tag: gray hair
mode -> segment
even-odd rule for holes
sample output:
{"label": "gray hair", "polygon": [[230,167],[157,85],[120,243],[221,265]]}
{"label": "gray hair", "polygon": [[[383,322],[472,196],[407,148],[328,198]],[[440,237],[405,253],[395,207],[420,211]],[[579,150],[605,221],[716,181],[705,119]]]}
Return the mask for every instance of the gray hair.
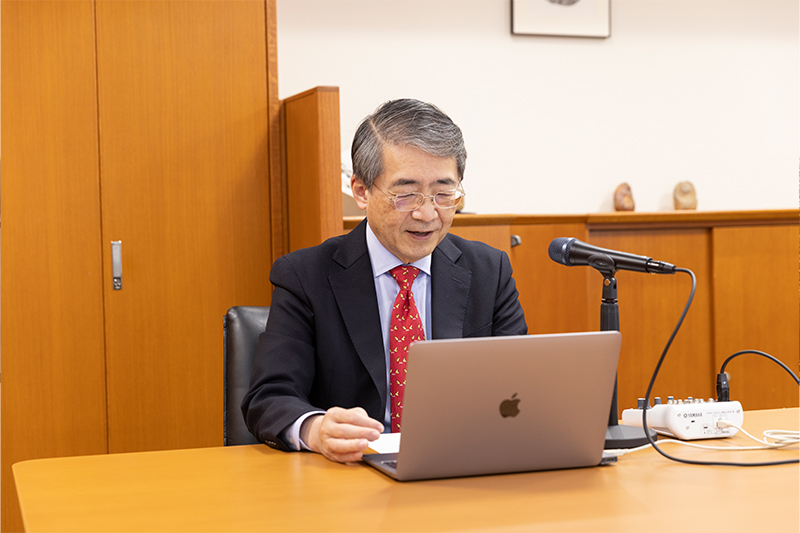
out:
{"label": "gray hair", "polygon": [[383,148],[386,144],[397,146],[412,146],[434,156],[456,159],[459,181],[463,180],[467,154],[461,130],[449,117],[434,105],[411,99],[399,99],[386,102],[377,108],[373,114],[366,117],[360,124],[355,134],[351,150],[353,174],[363,182],[367,189],[371,189],[374,180],[383,173]]}

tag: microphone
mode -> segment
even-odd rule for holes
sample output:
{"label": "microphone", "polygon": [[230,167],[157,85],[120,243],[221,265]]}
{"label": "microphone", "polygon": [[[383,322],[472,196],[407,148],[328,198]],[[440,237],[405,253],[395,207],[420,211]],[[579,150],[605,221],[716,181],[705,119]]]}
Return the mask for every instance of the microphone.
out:
{"label": "microphone", "polygon": [[621,270],[662,274],[674,274],[676,267],[672,264],[660,261],[656,261],[649,257],[597,247],[583,242],[575,238],[560,237],[555,239],[550,243],[548,252],[551,259],[558,263],[568,266],[588,265],[602,272],[612,273]]}

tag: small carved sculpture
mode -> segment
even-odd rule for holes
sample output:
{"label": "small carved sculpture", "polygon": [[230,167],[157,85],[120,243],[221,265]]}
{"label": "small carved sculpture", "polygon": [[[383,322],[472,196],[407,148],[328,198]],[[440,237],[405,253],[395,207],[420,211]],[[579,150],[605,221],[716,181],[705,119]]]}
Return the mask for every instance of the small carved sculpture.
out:
{"label": "small carved sculpture", "polygon": [[674,190],[674,206],[676,210],[691,210],[696,209],[697,203],[695,189],[692,183],[688,181],[684,181],[677,184]]}
{"label": "small carved sculpture", "polygon": [[621,183],[616,189],[614,195],[614,207],[616,211],[633,211],[635,208],[635,204],[632,195],[631,187],[626,183]]}

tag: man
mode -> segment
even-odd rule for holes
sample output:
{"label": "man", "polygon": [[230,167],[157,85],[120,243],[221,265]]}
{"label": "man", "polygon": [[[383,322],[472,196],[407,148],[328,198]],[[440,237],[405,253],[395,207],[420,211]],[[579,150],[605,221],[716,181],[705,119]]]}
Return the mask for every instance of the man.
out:
{"label": "man", "polygon": [[356,461],[389,423],[396,429],[401,421],[402,382],[388,375],[402,373],[400,357],[389,360],[399,336],[389,334],[396,325],[392,307],[404,291],[393,277],[401,266],[417,275],[410,289],[411,313],[406,316],[422,327],[424,338],[450,338],[526,334],[527,328],[507,255],[491,247],[447,234],[461,196],[466,154],[461,130],[435,106],[412,99],[386,102],[360,124],[352,145],[353,174],[350,185],[359,208],[366,210],[366,219],[348,234],[277,259],[269,277],[274,286],[269,321],[259,340],[259,351],[242,408],[248,428],[261,441],[281,450],[312,450],[340,462]]}

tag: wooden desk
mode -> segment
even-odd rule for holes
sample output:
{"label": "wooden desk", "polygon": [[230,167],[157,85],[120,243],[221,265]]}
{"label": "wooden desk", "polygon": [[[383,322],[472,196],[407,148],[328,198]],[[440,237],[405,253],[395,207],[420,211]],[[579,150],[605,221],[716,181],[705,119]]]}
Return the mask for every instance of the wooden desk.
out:
{"label": "wooden desk", "polygon": [[[795,465],[748,468],[692,466],[669,461],[650,449],[622,457],[616,465],[596,468],[404,483],[396,482],[362,464],[339,465],[311,453],[286,454],[258,445],[32,460],[13,465],[26,531],[358,531],[637,531],[798,532],[800,469]],[[798,458],[797,450],[742,452],[708,452],[675,445],[664,445],[669,454],[705,460],[722,457],[734,461],[756,461]],[[745,427],[759,437],[764,429],[798,429],[798,409],[746,412]],[[750,441],[738,435],[733,439],[708,443],[746,445]]]}

